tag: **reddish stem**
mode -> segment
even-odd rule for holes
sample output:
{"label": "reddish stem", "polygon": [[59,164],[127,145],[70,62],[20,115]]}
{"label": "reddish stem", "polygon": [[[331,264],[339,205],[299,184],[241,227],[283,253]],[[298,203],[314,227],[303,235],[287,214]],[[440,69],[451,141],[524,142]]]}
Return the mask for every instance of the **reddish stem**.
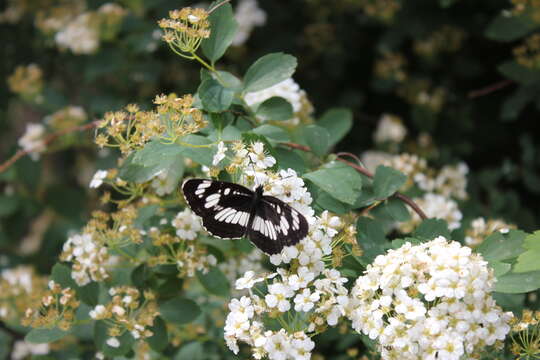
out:
{"label": "reddish stem", "polygon": [[[59,131],[55,133],[50,134],[44,138],[44,146],[48,145],[59,137],[71,133],[81,131],[85,131],[94,128],[98,125],[99,121],[93,121],[93,122],[86,124]],[[16,152],[13,156],[0,165],[0,173],[5,171],[21,158],[27,155],[41,145],[37,146],[37,147],[25,150],[21,149]]]}
{"label": "reddish stem", "polygon": [[[336,154],[338,156],[337,160],[344,163],[358,171],[360,173],[372,179],[374,176],[370,171],[363,167],[340,157],[343,156],[347,156],[352,158],[359,162],[361,161],[357,156],[351,153],[345,152],[340,152]],[[402,201],[412,208],[420,217],[422,219],[426,219],[428,218],[421,208],[410,198],[402,193],[397,192],[391,195]],[[308,152],[312,152],[310,148],[304,145],[288,142],[283,142],[281,144],[292,148]]]}
{"label": "reddish stem", "polygon": [[469,98],[471,99],[490,94],[491,93],[506,87],[514,83],[514,81],[510,80],[505,80],[498,82],[489,86],[485,87],[481,89],[475,90],[469,92],[468,97]]}

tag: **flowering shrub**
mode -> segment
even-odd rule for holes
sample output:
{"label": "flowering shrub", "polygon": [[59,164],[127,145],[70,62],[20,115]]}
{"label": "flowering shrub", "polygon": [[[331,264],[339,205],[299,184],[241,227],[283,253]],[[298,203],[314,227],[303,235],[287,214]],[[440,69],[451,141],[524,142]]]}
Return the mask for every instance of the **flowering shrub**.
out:
{"label": "flowering shrub", "polygon": [[[457,85],[481,67],[470,54],[475,35],[464,25],[446,21],[427,31],[416,17],[424,11],[446,20],[454,9],[469,9],[475,25],[484,20],[488,39],[514,42],[507,52],[516,59],[501,64],[498,71],[520,87],[502,104],[502,118],[514,120],[536,96],[538,63],[537,36],[539,5],[534,1],[514,1],[488,24],[486,15],[478,16],[467,2],[447,0],[413,5],[397,0],[374,1],[290,2],[291,10],[298,7],[311,14],[295,54],[307,54],[299,58],[279,50],[295,48],[290,42],[259,41],[266,30],[267,40],[276,38],[274,16],[293,16],[257,0],[221,1],[168,10],[162,2],[138,1],[96,4],[80,0],[68,2],[9,1],[0,14],[2,26],[31,30],[44,58],[54,53],[55,60],[12,64],[6,82],[12,94],[3,114],[21,120],[16,139],[0,133],[9,156],[0,166],[0,360],[5,358],[190,359],[400,359],[533,358],[540,355],[538,321],[540,279],[538,218],[527,205],[535,199],[517,195],[539,192],[537,151],[530,135],[520,137],[520,163],[510,151],[500,168],[481,168],[463,137],[471,115],[487,108],[464,101]],[[181,184],[189,178],[204,178],[235,183],[277,198],[303,215],[308,225],[307,236],[292,245],[273,244],[270,234],[262,249],[277,250],[269,256],[246,239],[221,240],[207,231],[182,194]],[[349,59],[336,34],[354,35],[331,21],[344,15],[343,24],[354,20],[350,13],[362,14],[358,27],[382,33],[369,67],[369,95],[358,83],[349,88],[350,73],[334,84],[335,76]],[[508,82],[470,93],[470,100],[506,87]],[[213,218],[224,226],[235,218],[218,211]],[[332,52],[344,61],[323,65]],[[311,82],[313,68],[328,78]],[[364,113],[362,97],[376,117]],[[491,140],[476,136],[474,140],[488,145]],[[437,75],[422,76],[420,68]],[[263,228],[257,219],[249,226]]]}

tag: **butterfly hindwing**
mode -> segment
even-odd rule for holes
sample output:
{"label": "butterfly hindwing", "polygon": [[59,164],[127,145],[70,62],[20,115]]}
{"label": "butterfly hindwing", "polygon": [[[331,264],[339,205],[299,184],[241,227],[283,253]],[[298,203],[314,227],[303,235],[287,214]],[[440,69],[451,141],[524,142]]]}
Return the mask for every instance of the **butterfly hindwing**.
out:
{"label": "butterfly hindwing", "polygon": [[184,182],[182,187],[186,200],[193,211],[202,218],[205,229],[214,236],[227,239],[240,238],[245,235],[246,226],[248,225],[250,209],[252,204],[253,195],[252,191],[240,185],[233,183],[203,179],[191,179]]}
{"label": "butterfly hindwing", "polygon": [[308,225],[305,217],[293,208],[277,198],[270,196],[264,196],[258,206],[252,223],[248,231],[249,237],[253,243],[266,253],[271,254],[279,253],[284,246],[288,246],[296,244],[307,235],[308,229]]}

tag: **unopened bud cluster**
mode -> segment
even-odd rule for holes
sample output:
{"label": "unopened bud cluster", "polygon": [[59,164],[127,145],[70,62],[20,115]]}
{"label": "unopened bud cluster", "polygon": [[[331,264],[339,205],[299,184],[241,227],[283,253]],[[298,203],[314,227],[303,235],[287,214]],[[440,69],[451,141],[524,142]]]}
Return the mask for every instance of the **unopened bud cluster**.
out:
{"label": "unopened bud cluster", "polygon": [[169,12],[169,18],[160,20],[159,25],[164,31],[163,40],[169,44],[173,50],[178,50],[182,53],[194,53],[200,45],[202,40],[210,36],[210,22],[207,20],[208,14],[206,10],[198,8],[194,9],[187,7],[180,10],[174,10]]}
{"label": "unopened bud cluster", "polygon": [[153,332],[149,329],[153,326],[155,318],[159,315],[158,307],[155,300],[155,296],[151,291],[146,291],[141,295],[140,291],[133,287],[125,286],[111,288],[108,294],[112,297],[111,301],[105,304],[100,304],[90,311],[89,316],[95,320],[106,320],[109,325],[108,332],[109,337],[106,342],[110,347],[117,347],[121,346],[119,337],[128,331],[135,340],[143,340],[153,335]]}
{"label": "unopened bud cluster", "polygon": [[98,146],[118,147],[123,154],[142,148],[151,138],[157,138],[166,142],[174,142],[179,138],[196,132],[207,125],[200,110],[193,107],[193,98],[190,94],[179,98],[174,94],[156,96],[154,102],[157,106],[155,111],[141,111],[136,104],[127,105],[125,111],[107,112],[97,128],[102,129],[96,137],[95,141]]}
{"label": "unopened bud cluster", "polygon": [[80,304],[76,297],[75,291],[70,288],[63,288],[57,283],[51,280],[49,283],[49,288],[42,297],[40,306],[37,308],[27,308],[25,316],[21,323],[25,326],[29,326],[35,328],[48,328],[57,327],[66,331],[70,329],[75,320],[75,312]]}

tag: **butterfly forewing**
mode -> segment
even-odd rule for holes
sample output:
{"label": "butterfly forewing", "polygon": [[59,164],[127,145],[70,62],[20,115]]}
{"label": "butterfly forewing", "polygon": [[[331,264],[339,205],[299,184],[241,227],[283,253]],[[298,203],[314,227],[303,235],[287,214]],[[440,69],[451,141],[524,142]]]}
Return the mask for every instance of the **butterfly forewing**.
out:
{"label": "butterfly forewing", "polygon": [[202,218],[204,228],[214,236],[222,238],[238,238],[246,236],[260,249],[269,254],[279,253],[284,246],[294,245],[307,235],[308,229],[308,224],[304,216],[281,200],[271,196],[261,196],[262,190],[254,192],[240,185],[233,183],[203,179],[189,179],[182,186],[186,200],[194,212]]}
{"label": "butterfly forewing", "polygon": [[191,179],[184,182],[182,187],[186,200],[193,211],[202,218],[205,229],[213,235],[217,237],[230,239],[243,237],[248,224],[253,195],[252,191],[240,185],[227,182],[215,181],[204,179]]}

